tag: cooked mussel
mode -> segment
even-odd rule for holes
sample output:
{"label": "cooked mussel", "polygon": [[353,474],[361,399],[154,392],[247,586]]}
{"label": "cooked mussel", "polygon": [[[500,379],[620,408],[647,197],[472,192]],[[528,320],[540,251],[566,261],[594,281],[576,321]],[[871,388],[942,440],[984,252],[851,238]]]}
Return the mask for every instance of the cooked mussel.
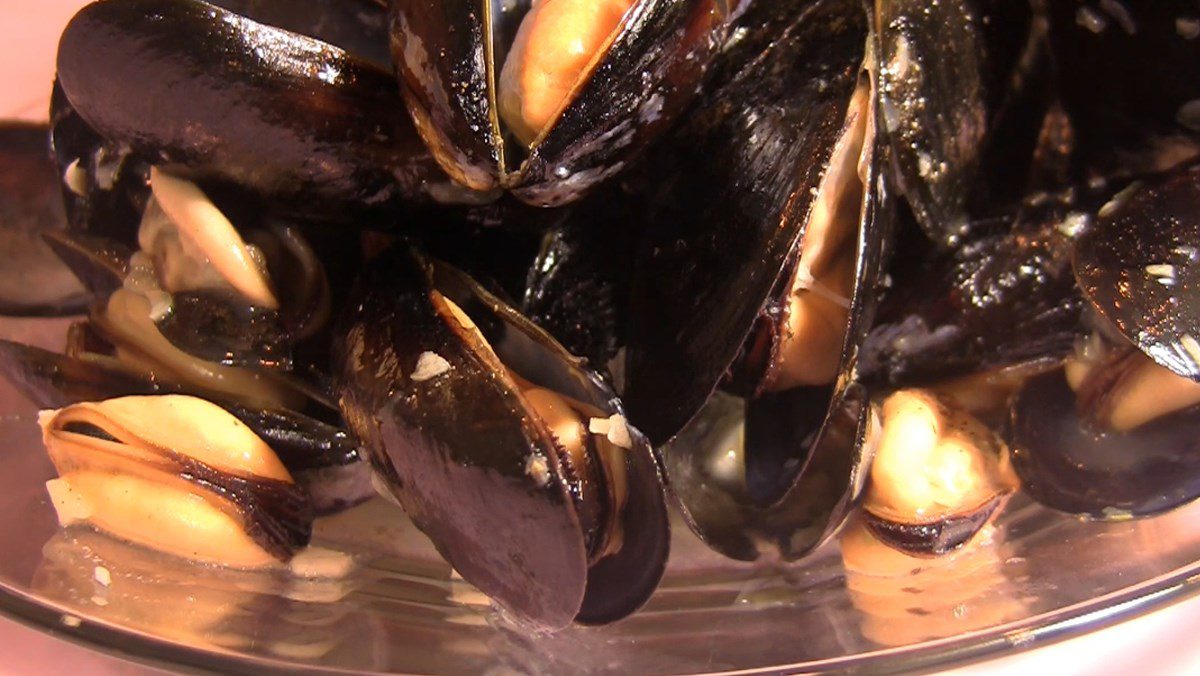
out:
{"label": "cooked mussel", "polygon": [[860,353],[860,375],[866,382],[895,388],[932,385],[950,379],[1005,369],[1039,360],[1060,360],[1073,350],[1085,301],[1077,286],[1071,263],[1074,240],[1092,221],[1096,210],[1112,192],[1112,188],[1090,189],[1082,187],[1058,194],[1032,194],[1016,213],[975,228],[975,236],[950,252],[935,253],[899,247],[889,272],[891,285],[884,293],[875,321]]}
{"label": "cooked mussel", "polygon": [[311,215],[356,213],[398,208],[402,201],[425,203],[475,199],[449,182],[425,149],[405,113],[392,76],[339,47],[260,23],[198,0],[107,0],[86,6],[69,23],[58,46],[58,78],[66,98],[82,119],[106,141],[124,144],[153,163],[174,165],[175,171],[196,180],[229,184]]}
{"label": "cooked mussel", "polygon": [[1102,207],[1094,225],[1079,236],[1074,255],[1074,268],[1078,283],[1093,307],[1120,333],[1159,364],[1182,377],[1200,381],[1200,203],[1200,164],[1133,184]]}
{"label": "cooked mussel", "polygon": [[[128,362],[156,373],[160,378],[269,408],[297,408],[302,405],[293,390],[328,370],[322,362],[315,373],[306,372],[328,353],[321,345],[327,339],[332,293],[326,267],[299,228],[273,220],[236,228],[222,210],[196,185],[152,166],[147,200],[130,250],[122,241],[86,233],[59,233],[47,238],[52,247],[92,292],[91,325]],[[311,347],[302,362],[306,371],[289,383],[278,382],[296,367],[293,351]],[[357,259],[354,243],[348,259]],[[335,245],[329,252],[345,249]]]}
{"label": "cooked mussel", "polygon": [[897,184],[927,235],[942,246],[958,246],[967,235],[972,217],[981,215],[995,203],[1015,202],[1024,190],[1048,95],[1044,25],[1035,19],[1031,3],[1006,0],[880,0],[874,3],[877,24],[876,45],[879,55],[880,106],[894,157]]}
{"label": "cooked mussel", "polygon": [[571,622],[598,623],[619,619],[639,607],[653,591],[664,569],[668,546],[668,524],[659,469],[645,437],[628,425],[614,393],[552,339],[461,272],[402,247],[376,259],[364,277],[335,350],[338,385],[344,417],[362,441],[382,482],[457,571],[517,618],[541,627],[563,627]]}
{"label": "cooked mussel", "polygon": [[1097,518],[1116,518],[1154,514],[1200,498],[1200,475],[1193,433],[1200,408],[1200,350],[1197,345],[1196,264],[1200,233],[1195,207],[1200,196],[1200,168],[1186,167],[1133,184],[1100,209],[1094,223],[1076,239],[1074,271],[1090,307],[1085,323],[1091,333],[1080,340],[1062,368],[1030,380],[1015,397],[1011,409],[1013,465],[1030,495],[1053,508]]}
{"label": "cooked mussel", "polygon": [[77,312],[83,309],[87,296],[77,280],[45,245],[42,235],[64,229],[67,223],[59,193],[59,176],[47,153],[48,131],[45,125],[14,122],[0,122],[0,257],[4,262],[0,275],[0,314],[39,315]]}
{"label": "cooked mussel", "polygon": [[1183,505],[1200,497],[1200,461],[1194,431],[1200,420],[1200,386],[1154,364],[1137,351],[1127,347],[1115,351],[1120,355],[1072,386],[1070,371],[1058,370],[1032,378],[1017,394],[1012,404],[1011,435],[1014,467],[1026,492],[1036,500],[1054,509],[1095,518],[1123,518],[1151,515]]}
{"label": "cooked mussel", "polygon": [[[215,403],[233,416],[267,443],[305,493],[316,514],[329,514],[359,503],[374,495],[369,472],[355,441],[342,429],[294,411],[249,407],[234,400],[215,399]],[[33,403],[43,409],[58,409],[77,404],[137,395],[196,394],[195,390],[151,373],[140,371],[111,357],[95,353],[82,352],[73,346],[74,354],[59,354],[0,339],[0,374]]]}
{"label": "cooked mussel", "polygon": [[889,221],[887,186],[878,169],[885,161],[876,128],[868,52],[868,19],[857,2],[831,0],[813,3],[754,3],[740,19],[750,28],[731,41],[717,61],[700,107],[648,158],[649,174],[659,178],[660,190],[650,197],[650,225],[635,265],[627,351],[625,396],[632,419],[658,444],[672,438],[720,385],[746,398],[743,490],[727,497],[738,506],[719,514],[692,500],[706,494],[704,487],[681,486],[682,481],[705,481],[708,454],[724,447],[693,449],[674,443],[665,450],[674,488],[700,535],[718,549],[742,558],[755,558],[754,538],[777,544],[786,558],[798,558],[829,535],[844,516],[858,480],[870,418],[865,392],[854,383],[855,354],[870,321]]}
{"label": "cooked mussel", "polygon": [[244,568],[262,567],[289,558],[309,541],[313,511],[271,448],[223,409],[200,399],[175,395],[150,397],[131,397],[76,404],[40,415],[44,443],[59,475],[46,485],[63,526],[82,521],[121,538],[186,558]]}
{"label": "cooked mussel", "polygon": [[551,207],[569,202],[614,173],[660,132],[692,98],[707,64],[724,35],[733,2],[720,0],[539,0],[504,3],[476,0],[431,3],[420,0],[391,0],[392,48],[397,71],[416,127],[445,171],[458,183],[478,191],[510,189],[528,203]]}
{"label": "cooked mussel", "polygon": [[881,541],[913,555],[941,555],[964,545],[997,514],[1019,483],[1010,465],[1008,449],[998,436],[971,414],[930,393],[919,390],[903,390],[890,395],[881,403],[880,433],[863,502],[863,522]]}

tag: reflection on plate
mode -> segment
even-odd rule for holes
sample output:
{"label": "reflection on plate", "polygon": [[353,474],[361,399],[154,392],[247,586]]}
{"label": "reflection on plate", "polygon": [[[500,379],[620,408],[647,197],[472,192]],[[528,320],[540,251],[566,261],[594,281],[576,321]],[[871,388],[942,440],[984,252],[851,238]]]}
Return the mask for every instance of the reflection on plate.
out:
{"label": "reflection on plate", "polygon": [[[680,523],[675,527],[672,560],[663,585],[643,611],[610,627],[571,629],[552,636],[527,636],[511,628],[474,589],[460,581],[395,506],[378,499],[317,523],[313,542],[321,549],[290,571],[242,572],[196,566],[129,546],[85,529],[59,530],[43,485],[54,473],[41,448],[31,406],[0,384],[0,433],[5,471],[0,480],[0,578],[0,609],[87,641],[148,658],[227,669],[273,666],[407,672],[704,672],[788,666],[795,669],[861,666],[892,669],[918,667],[971,656],[1086,627],[1113,616],[1112,607],[1129,613],[1188,589],[1187,580],[1200,571],[1200,507],[1193,506],[1149,520],[1108,523],[1087,522],[1048,512],[1018,495],[979,546],[939,561],[912,559],[888,550],[876,551],[855,523],[846,528],[844,553],[836,541],[798,564],[732,562],[707,550]],[[62,336],[61,325],[49,320],[0,320],[0,336],[45,344],[39,337]]]}

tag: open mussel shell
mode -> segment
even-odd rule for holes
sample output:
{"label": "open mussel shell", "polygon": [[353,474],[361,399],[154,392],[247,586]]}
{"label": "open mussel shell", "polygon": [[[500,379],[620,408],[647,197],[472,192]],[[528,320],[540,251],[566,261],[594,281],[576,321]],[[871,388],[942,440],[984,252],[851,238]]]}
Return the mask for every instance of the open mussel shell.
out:
{"label": "open mussel shell", "polygon": [[57,67],[62,90],[79,116],[105,140],[121,143],[155,163],[175,165],[194,179],[231,184],[307,213],[343,214],[397,208],[404,199],[420,203],[454,199],[464,191],[453,187],[428,154],[406,115],[392,75],[333,45],[257,22],[198,0],[107,0],[86,6],[69,23],[60,40]]}
{"label": "open mussel shell", "polygon": [[74,404],[39,414],[44,444],[59,476],[46,484],[62,525],[83,521],[123,539],[195,560],[249,568],[271,565],[274,560],[286,561],[310,541],[313,513],[309,501],[269,446],[222,408],[201,399],[180,395],[126,397]]}
{"label": "open mussel shell", "polygon": [[[420,0],[391,0],[392,50],[409,109],[418,129],[442,167],[456,181],[475,190],[513,189],[521,199],[544,207],[566,204],[614,173],[662,130],[693,96],[707,64],[723,36],[728,3],[717,0],[636,0],[632,2],[574,3],[577,15],[624,13],[582,72],[565,85],[566,99],[556,106],[545,128],[524,130],[519,141],[503,105],[511,59],[548,61],[560,58],[551,48],[540,44],[521,47],[520,34],[535,32],[533,20],[541,21],[572,3],[497,3],[486,0],[459,0],[431,3]],[[541,33],[597,29],[579,26],[567,18],[559,28],[543,29]],[[578,60],[581,56],[562,54],[561,61]]]}
{"label": "open mussel shell", "polygon": [[[250,408],[233,401],[215,400],[217,405],[229,412],[268,444],[307,494],[317,514],[335,512],[374,496],[369,473],[354,439],[342,429],[294,411],[287,410]],[[124,366],[114,359],[95,354],[63,355],[0,339],[0,374],[37,406],[44,409],[57,409],[76,404],[128,396],[189,393],[187,388]]]}
{"label": "open mussel shell", "polygon": [[1019,484],[1011,466],[1008,448],[994,431],[954,401],[925,390],[911,389],[894,392],[880,403],[880,430],[862,503],[862,521],[880,540],[902,551],[918,556],[940,556],[966,544],[995,516]]}
{"label": "open mussel shell", "polygon": [[[944,246],[955,245],[967,234],[976,188],[985,188],[988,202],[1007,191],[1025,189],[1022,170],[1030,165],[1046,97],[1044,37],[1028,3],[1005,0],[882,0],[874,2],[881,110],[892,149],[899,186],[928,237]],[[993,157],[1001,146],[1006,157]]]}
{"label": "open mussel shell", "polygon": [[[749,27],[773,28],[767,36],[750,29],[745,39],[731,42],[714,67],[703,105],[691,111],[683,124],[647,158],[648,176],[656,176],[661,189],[651,197],[649,225],[633,267],[625,400],[634,421],[656,443],[666,442],[692,418],[737,361],[758,321],[778,327],[781,303],[786,299],[807,226],[818,200],[816,193],[840,139],[847,135],[847,114],[859,83],[867,37],[867,19],[856,2],[828,0],[815,3],[755,3],[741,18]],[[881,186],[877,154],[871,151],[860,230],[853,239],[857,254],[851,321],[865,322],[863,287],[874,287],[884,235],[875,213]],[[864,144],[875,150],[876,135],[871,129]],[[856,347],[857,336],[848,336],[847,345]],[[787,17],[786,31],[776,25]]]}
{"label": "open mussel shell", "polygon": [[4,262],[0,272],[0,314],[21,315],[48,315],[78,313],[87,303],[87,293],[71,273],[54,255],[42,239],[44,235],[59,232],[68,227],[59,192],[60,177],[48,153],[49,133],[46,125],[16,122],[0,122],[0,257]]}
{"label": "open mussel shell", "polygon": [[[662,576],[668,549],[668,523],[659,468],[645,438],[625,425],[614,393],[548,336],[459,271],[402,247],[379,257],[365,275],[335,353],[342,407],[347,421],[362,440],[381,479],[448,561],[468,580],[518,618],[541,627],[562,627],[574,620],[599,623],[616,620],[641,606]],[[531,405],[531,395],[517,384],[517,377],[571,401],[575,412],[590,411],[587,430],[600,418],[629,431],[625,450],[592,432],[587,434],[590,462],[602,463],[607,489],[580,481],[580,466]],[[623,507],[614,503],[622,485],[626,496]]]}
{"label": "open mussel shell", "polygon": [[1115,174],[1136,174],[1167,169],[1200,154],[1200,39],[1200,10],[1192,0],[1160,0],[1153,2],[1113,2],[1109,0],[1050,0],[1045,3],[1050,25],[1050,39],[1062,99],[1073,126],[1075,170],[1087,177]]}
{"label": "open mussel shell", "polygon": [[837,399],[820,410],[828,413],[817,438],[807,444],[802,471],[798,472],[784,497],[770,505],[758,504],[747,487],[745,459],[749,442],[745,400],[718,392],[695,419],[662,451],[672,489],[688,525],[708,546],[727,557],[750,562],[764,555],[777,555],[788,561],[798,560],[829,539],[852,510],[864,484],[869,464],[874,420],[865,389],[857,385],[841,390]]}
{"label": "open mussel shell", "polygon": [[1074,267],[1078,283],[1093,307],[1124,336],[1158,364],[1183,377],[1200,382],[1200,190],[1200,164],[1169,173],[1164,177],[1133,184],[1101,209],[1095,224],[1081,235],[1075,244]]}
{"label": "open mussel shell", "polygon": [[[762,549],[774,548],[787,560],[801,557],[833,533],[852,506],[871,449],[867,439],[871,418],[865,391],[853,381],[856,353],[871,319],[891,212],[889,190],[879,169],[886,161],[886,149],[879,141],[868,72],[862,70],[868,42],[868,20],[858,3],[833,0],[813,3],[761,3],[752,5],[741,19],[772,30],[769,35],[749,31],[745,40],[732,43],[714,67],[712,98],[667,143],[661,168],[665,189],[653,198],[651,225],[636,265],[633,284],[625,395],[632,419],[659,444],[676,435],[724,379],[746,397],[742,452],[730,460],[738,469],[730,481],[712,481],[711,467],[725,465],[726,441],[696,440],[687,429],[663,450],[673,487],[690,524],[711,547],[736,558],[755,559]],[[848,295],[829,382],[763,392],[764,372],[772,369],[781,336],[808,225],[826,208],[820,188],[830,176],[861,183],[861,191],[845,190],[841,212],[855,232],[845,235],[846,254],[853,253]],[[863,132],[862,150],[854,152],[854,171],[836,170],[834,156],[849,145],[856,123]],[[702,414],[691,425],[707,427]]]}
{"label": "open mussel shell", "polygon": [[1125,432],[1110,431],[1085,418],[1078,409],[1075,395],[1061,370],[1031,378],[1012,401],[1010,437],[1013,465],[1021,480],[1023,490],[1039,502],[1054,509],[1099,519],[1149,515],[1172,509],[1200,497],[1200,450],[1195,432],[1200,422],[1200,407],[1195,406],[1170,413]]}

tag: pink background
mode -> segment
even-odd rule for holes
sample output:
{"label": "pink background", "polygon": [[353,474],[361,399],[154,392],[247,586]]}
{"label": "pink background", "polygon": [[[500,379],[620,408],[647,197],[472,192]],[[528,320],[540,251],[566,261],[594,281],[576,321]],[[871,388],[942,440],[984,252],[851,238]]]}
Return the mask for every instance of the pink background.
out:
{"label": "pink background", "polygon": [[[1046,672],[1060,674],[1130,673],[1153,674],[1200,673],[1200,642],[1194,638],[1200,626],[1200,598],[1193,598],[1131,621],[1056,644],[947,672],[961,676]],[[77,7],[87,3],[80,0],[4,0],[0,5],[0,62],[5,63],[3,84],[0,88],[0,117],[44,120],[53,73],[54,46],[62,27]],[[32,674],[74,672],[101,675],[161,673],[65,642],[0,617],[0,674]]]}

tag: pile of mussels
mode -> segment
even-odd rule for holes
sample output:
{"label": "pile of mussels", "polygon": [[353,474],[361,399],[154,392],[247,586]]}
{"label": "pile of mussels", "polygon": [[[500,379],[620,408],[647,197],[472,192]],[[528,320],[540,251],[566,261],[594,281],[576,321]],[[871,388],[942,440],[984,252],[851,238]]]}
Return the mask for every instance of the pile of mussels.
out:
{"label": "pile of mussels", "polygon": [[0,371],[40,406],[44,443],[60,476],[47,484],[60,518],[197,560],[242,567],[273,566],[308,544],[313,519],[381,493],[395,500],[460,573],[515,617],[543,628],[614,621],[636,610],[656,588],[669,553],[668,502],[707,545],[734,559],[800,559],[834,535],[854,509],[876,538],[926,557],[957,549],[988,523],[1018,486],[1045,506],[1093,519],[1157,514],[1200,497],[1200,6],[1193,0],[513,0],[102,0],[80,10],[62,34],[48,128],[8,123],[0,130],[1,244],[0,305],[7,315],[77,314],[63,355],[0,341]]}

